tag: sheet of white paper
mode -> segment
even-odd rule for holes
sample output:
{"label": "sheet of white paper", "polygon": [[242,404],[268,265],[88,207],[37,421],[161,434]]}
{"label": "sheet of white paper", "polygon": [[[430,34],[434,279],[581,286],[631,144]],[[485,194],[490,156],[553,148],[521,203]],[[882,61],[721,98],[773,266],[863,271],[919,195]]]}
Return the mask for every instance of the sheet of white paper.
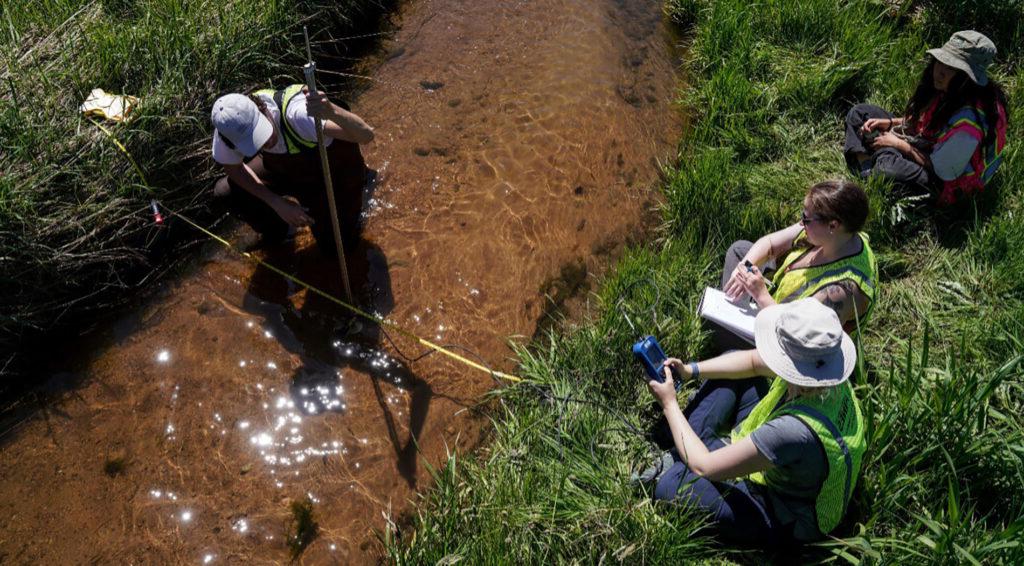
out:
{"label": "sheet of white paper", "polygon": [[722,291],[708,286],[704,292],[698,311],[698,315],[719,324],[752,344],[754,343],[754,323],[758,310],[754,307],[747,305],[738,305],[731,302]]}

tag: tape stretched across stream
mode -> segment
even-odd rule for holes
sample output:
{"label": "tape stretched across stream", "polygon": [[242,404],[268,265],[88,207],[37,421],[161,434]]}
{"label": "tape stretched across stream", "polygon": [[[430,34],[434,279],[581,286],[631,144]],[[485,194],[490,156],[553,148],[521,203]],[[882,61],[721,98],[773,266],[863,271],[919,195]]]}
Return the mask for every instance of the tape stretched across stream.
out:
{"label": "tape stretched across stream", "polygon": [[[1,439],[0,555],[18,563],[283,563],[290,558],[286,539],[290,501],[310,498],[321,532],[301,557],[307,563],[375,563],[381,552],[374,533],[413,511],[435,468],[452,452],[469,453],[484,439],[491,422],[476,409],[499,375],[513,381],[518,361],[509,341],[524,345],[560,315],[579,316],[586,309],[592,281],[659,220],[657,182],[660,165],[674,160],[682,125],[672,103],[678,88],[672,35],[664,24],[661,4],[644,0],[412,0],[402,3],[398,29],[359,75],[370,78],[351,108],[375,129],[376,140],[363,148],[367,164],[378,171],[378,181],[365,200],[363,241],[357,246],[369,264],[361,309],[379,324],[364,325],[357,338],[335,331],[341,306],[337,264],[321,255],[305,230],[293,242],[251,253],[262,265],[219,246],[180,277],[154,286],[150,297],[93,338],[53,344],[55,355],[38,372],[57,401],[37,409],[17,430]],[[449,350],[409,362],[393,352],[382,333],[392,323],[409,333],[395,331],[395,341]],[[247,227],[223,240],[242,243],[253,238]],[[473,349],[482,361],[450,343]]]}
{"label": "tape stretched across stream", "polygon": [[521,382],[522,378],[512,374],[495,371],[486,366],[468,359],[440,345],[435,344],[392,322],[371,314],[332,295],[262,260],[250,253],[238,249],[226,240],[200,225],[181,213],[160,205],[174,216],[179,218],[190,226],[229,249],[250,260],[344,308],[372,323],[386,326],[428,348],[451,358],[471,368],[487,373],[493,377],[514,382]]}

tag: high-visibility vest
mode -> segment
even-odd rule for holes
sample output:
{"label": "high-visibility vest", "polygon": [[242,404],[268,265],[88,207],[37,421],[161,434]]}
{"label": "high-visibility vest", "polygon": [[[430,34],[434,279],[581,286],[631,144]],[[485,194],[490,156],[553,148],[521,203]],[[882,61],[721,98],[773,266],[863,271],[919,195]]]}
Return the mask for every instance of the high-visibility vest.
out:
{"label": "high-visibility vest", "polygon": [[953,204],[962,195],[972,195],[981,191],[1002,163],[1002,156],[1006,143],[1007,120],[1005,110],[1001,104],[996,103],[995,135],[991,143],[986,144],[985,140],[990,128],[988,118],[982,109],[980,103],[965,106],[956,111],[946,123],[936,128],[929,128],[931,119],[941,99],[937,97],[923,112],[919,122],[924,125],[921,135],[934,145],[942,144],[957,133],[966,133],[978,141],[978,145],[964,169],[954,179],[942,182],[942,187],[937,200],[943,205]]}
{"label": "high-visibility vest", "polygon": [[[864,313],[858,313],[859,324],[864,326],[875,303],[878,280],[878,272],[876,258],[870,246],[868,236],[860,231],[857,235],[862,241],[862,251],[856,255],[824,264],[801,268],[791,268],[792,264],[798,260],[807,249],[804,243],[807,234],[802,230],[793,243],[793,249],[786,256],[774,275],[772,297],[778,303],[787,303],[800,299],[810,297],[830,284],[846,280],[853,281],[868,300],[868,306]],[[856,330],[857,320],[843,327],[851,334]]]}
{"label": "high-visibility vest", "polygon": [[[771,420],[787,414],[797,417],[814,432],[823,448],[828,468],[827,476],[813,502],[818,529],[822,535],[827,534],[839,524],[847,509],[857,478],[866,446],[865,425],[861,411],[849,381],[834,387],[820,398],[800,397],[778,406],[787,391],[787,382],[777,376],[766,395],[731,435],[734,444]],[[773,476],[784,473],[777,468],[763,472],[757,472],[748,476],[747,481],[766,486],[770,490],[773,485]]]}
{"label": "high-visibility vest", "polygon": [[278,127],[284,138],[288,154],[297,154],[317,146],[317,142],[305,140],[295,132],[287,119],[287,108],[294,98],[301,93],[304,85],[300,84],[293,84],[281,90],[263,89],[256,91],[255,95],[264,95],[272,98],[278,108],[280,117]]}

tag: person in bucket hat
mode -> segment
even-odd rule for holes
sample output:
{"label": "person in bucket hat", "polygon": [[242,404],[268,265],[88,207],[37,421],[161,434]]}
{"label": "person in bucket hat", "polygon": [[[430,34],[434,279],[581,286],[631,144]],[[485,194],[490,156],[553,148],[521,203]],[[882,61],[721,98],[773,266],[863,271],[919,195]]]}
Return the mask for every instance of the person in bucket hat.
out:
{"label": "person in bucket hat", "polygon": [[1005,147],[1008,117],[1006,96],[1002,87],[988,76],[988,69],[997,55],[996,45],[984,35],[971,29],[954,33],[944,45],[927,51],[927,63],[914,93],[901,116],[896,116],[875,105],[857,104],[847,114],[844,153],[850,170],[861,177],[877,175],[893,180],[907,193],[926,195],[945,205],[981,191],[999,167]]}
{"label": "person in bucket hat", "polygon": [[[836,527],[847,509],[865,448],[864,421],[849,380],[857,361],[856,347],[841,327],[837,313],[814,298],[762,308],[755,321],[755,350],[735,350],[705,361],[684,363],[674,357],[666,361],[664,382],[650,381],[649,386],[661,406],[671,438],[670,448],[644,478],[652,483],[654,499],[691,504],[711,514],[718,533],[725,541],[762,546],[775,546],[820,539]],[[704,380],[684,411],[679,408],[672,374]]]}

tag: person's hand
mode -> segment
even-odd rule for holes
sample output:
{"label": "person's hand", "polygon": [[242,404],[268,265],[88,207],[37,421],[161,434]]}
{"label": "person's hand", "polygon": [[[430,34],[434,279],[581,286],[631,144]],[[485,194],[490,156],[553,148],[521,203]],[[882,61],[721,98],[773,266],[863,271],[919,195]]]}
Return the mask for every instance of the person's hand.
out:
{"label": "person's hand", "polygon": [[755,264],[748,267],[740,264],[741,269],[735,276],[738,284],[742,290],[739,294],[748,293],[759,305],[763,305],[770,297],[765,280],[761,271]]}
{"label": "person's hand", "polygon": [[302,89],[306,94],[307,114],[316,118],[323,120],[333,120],[338,113],[339,108],[327,98],[326,93],[317,92],[309,93],[308,88]]}
{"label": "person's hand", "polygon": [[288,200],[284,199],[280,199],[273,207],[282,220],[295,228],[312,225],[314,221],[303,207]]}
{"label": "person's hand", "polygon": [[893,147],[903,152],[905,141],[895,134],[887,131],[876,138],[871,144],[873,149],[877,150],[886,147]]}
{"label": "person's hand", "polygon": [[667,358],[662,366],[675,370],[677,374],[685,378],[692,377],[692,372],[690,366],[677,358]]}
{"label": "person's hand", "polygon": [[871,118],[864,123],[861,129],[864,133],[875,131],[884,132],[889,130],[892,126],[894,122],[892,119],[886,118]]}
{"label": "person's hand", "polygon": [[648,383],[650,389],[655,397],[663,408],[677,402],[676,397],[676,391],[672,374],[670,367],[666,364],[661,367],[664,377],[664,381],[660,382],[656,380],[650,380]]}
{"label": "person's hand", "polygon": [[735,302],[746,292],[742,280],[742,275],[748,272],[744,261],[738,264],[730,276],[723,290],[726,296],[730,301]]}

